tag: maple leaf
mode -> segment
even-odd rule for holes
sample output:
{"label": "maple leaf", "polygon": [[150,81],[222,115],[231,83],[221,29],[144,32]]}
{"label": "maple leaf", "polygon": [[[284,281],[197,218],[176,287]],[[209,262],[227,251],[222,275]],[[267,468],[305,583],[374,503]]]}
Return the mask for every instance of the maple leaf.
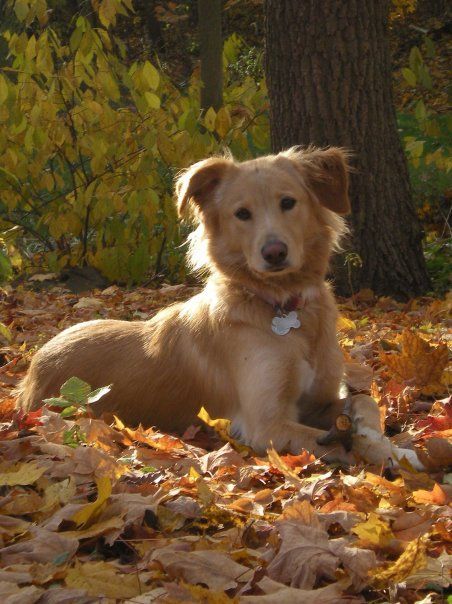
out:
{"label": "maple leaf", "polygon": [[41,466],[35,461],[19,463],[12,466],[9,466],[6,472],[0,472],[0,486],[29,485],[34,483],[44,474],[47,469],[47,466]]}
{"label": "maple leaf", "polygon": [[175,578],[182,576],[185,581],[189,583],[201,583],[206,585],[213,590],[228,590],[236,587],[239,580],[244,583],[249,579],[252,572],[249,568],[234,561],[224,553],[213,550],[205,550],[189,552],[185,552],[157,550],[153,556],[154,560],[159,561],[167,573]]}
{"label": "maple leaf", "polygon": [[65,581],[67,586],[74,589],[84,589],[90,596],[111,598],[115,600],[120,599],[132,598],[146,591],[135,571],[129,574],[119,573],[113,565],[102,561],[81,563],[76,561],[75,566],[67,572]]}
{"label": "maple leaf", "polygon": [[448,499],[446,494],[439,484],[435,483],[432,491],[423,490],[419,490],[413,491],[412,495],[413,499],[416,503],[428,504],[441,505],[445,505]]}
{"label": "maple leaf", "polygon": [[400,335],[400,340],[402,351],[399,353],[388,353],[380,352],[380,359],[396,376],[421,388],[422,392],[427,395],[442,392],[444,388],[441,383],[441,377],[448,361],[448,350],[446,344],[441,344],[435,348],[416,334],[410,330],[406,330]]}
{"label": "maple leaf", "polygon": [[388,545],[394,537],[393,533],[386,522],[382,521],[375,513],[370,512],[366,521],[362,523],[358,524],[353,527],[352,532],[356,534],[364,544],[371,544],[382,548]]}
{"label": "maple leaf", "polygon": [[399,583],[403,581],[408,577],[425,566],[427,562],[426,551],[427,536],[424,536],[410,542],[402,554],[394,563],[390,563],[385,569],[377,569],[369,573],[373,583],[378,588],[387,588],[388,584]]}
{"label": "maple leaf", "polygon": [[292,521],[278,521],[278,528],[282,541],[279,552],[268,566],[268,573],[270,578],[302,589],[312,589],[317,581],[321,579],[334,579],[338,564],[341,562],[349,573],[356,588],[362,588],[366,583],[367,572],[375,566],[376,560],[375,555],[372,551],[350,547],[344,539],[330,539],[326,530]]}

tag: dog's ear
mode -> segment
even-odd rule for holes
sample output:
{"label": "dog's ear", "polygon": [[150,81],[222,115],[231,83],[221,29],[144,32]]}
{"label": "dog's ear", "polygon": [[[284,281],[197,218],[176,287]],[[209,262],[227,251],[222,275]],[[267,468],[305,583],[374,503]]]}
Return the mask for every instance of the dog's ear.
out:
{"label": "dog's ear", "polygon": [[224,177],[227,171],[233,168],[234,164],[232,160],[225,158],[214,157],[196,163],[181,174],[178,178],[175,186],[178,212],[180,217],[185,217],[188,212],[189,205],[193,204],[197,207],[202,210],[212,197],[214,191]]}
{"label": "dog's ear", "polygon": [[298,169],[302,174],[304,182],[323,206],[336,213],[344,215],[351,211],[351,207],[348,193],[350,168],[349,161],[350,155],[345,149],[334,147],[323,149],[317,149],[312,147],[304,150],[296,148],[290,149],[282,154],[296,163]]}

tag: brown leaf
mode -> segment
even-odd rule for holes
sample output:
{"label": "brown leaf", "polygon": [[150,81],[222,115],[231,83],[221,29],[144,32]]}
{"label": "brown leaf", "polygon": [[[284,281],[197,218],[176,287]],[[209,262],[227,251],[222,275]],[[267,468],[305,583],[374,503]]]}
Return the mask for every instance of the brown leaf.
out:
{"label": "brown leaf", "polygon": [[81,565],[77,560],[75,566],[68,571],[66,578],[66,584],[69,588],[85,590],[88,595],[115,599],[121,599],[132,598],[138,595],[144,591],[139,579],[135,571],[128,574],[118,572],[116,567],[113,564],[101,561],[97,562],[87,562]]}
{"label": "brown leaf", "polygon": [[372,383],[373,376],[373,372],[372,368],[364,364],[353,362],[345,362],[345,368],[346,376],[345,378],[347,385],[357,391],[369,391]]}
{"label": "brown leaf", "polygon": [[208,550],[194,551],[185,553],[170,551],[166,552],[157,550],[154,555],[154,559],[160,562],[167,573],[174,578],[178,578],[182,577],[187,583],[201,583],[206,585],[213,590],[228,590],[236,587],[239,581],[244,583],[248,580],[249,568],[235,562],[225,554],[214,550]]}
{"label": "brown leaf", "polygon": [[52,562],[56,559],[63,556],[65,560],[68,560],[74,555],[78,548],[78,541],[77,539],[52,532],[39,527],[35,527],[29,532],[33,535],[31,539],[24,539],[14,544],[0,550],[0,558],[3,564],[12,564],[27,561],[34,561],[42,563],[47,562]]}
{"label": "brown leaf", "polygon": [[337,566],[341,561],[350,574],[356,587],[363,587],[366,583],[367,571],[375,565],[376,561],[374,553],[368,550],[349,547],[343,539],[330,539],[327,532],[314,526],[307,526],[294,521],[279,521],[278,528],[282,541],[279,552],[268,566],[268,575],[273,579],[301,589],[312,589],[319,579],[334,579]]}
{"label": "brown leaf", "polygon": [[240,602],[246,603],[267,604],[332,604],[363,601],[360,598],[343,594],[348,584],[346,583],[334,583],[325,587],[311,590],[297,589],[292,587],[288,587],[265,576],[256,586],[266,595],[258,595],[242,596]]}
{"label": "brown leaf", "polygon": [[20,587],[11,583],[0,582],[0,601],[4,604],[33,604],[37,603],[44,591],[44,590],[35,586]]}

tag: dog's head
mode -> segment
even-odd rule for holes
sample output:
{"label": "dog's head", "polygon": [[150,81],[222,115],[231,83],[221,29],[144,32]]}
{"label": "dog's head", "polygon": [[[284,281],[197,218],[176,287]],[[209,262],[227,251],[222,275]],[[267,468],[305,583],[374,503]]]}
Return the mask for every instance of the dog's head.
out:
{"label": "dog's head", "polygon": [[348,165],[346,152],[338,148],[301,150],[294,148],[284,152],[240,163],[228,158],[211,158],[195,164],[181,175],[176,184],[177,202],[180,215],[185,216],[193,209],[201,222],[200,236],[193,239],[207,243],[205,263],[213,263],[222,272],[240,279],[245,275],[254,280],[289,284],[296,274],[309,273],[324,277],[331,251],[344,230],[344,220],[339,216],[350,212],[348,193]]}

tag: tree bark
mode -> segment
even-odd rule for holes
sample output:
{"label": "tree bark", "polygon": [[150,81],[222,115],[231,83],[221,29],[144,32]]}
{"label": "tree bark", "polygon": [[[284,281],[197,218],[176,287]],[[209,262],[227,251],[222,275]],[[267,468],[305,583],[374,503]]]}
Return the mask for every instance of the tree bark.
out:
{"label": "tree bark", "polygon": [[265,0],[266,34],[266,71],[271,107],[270,116],[272,143],[275,152],[293,145],[342,146],[353,151],[355,171],[351,178],[352,215],[350,220],[352,233],[346,248],[359,256],[347,254],[340,256],[334,267],[336,287],[344,296],[362,288],[371,288],[375,293],[404,298],[424,293],[430,286],[422,250],[422,233],[414,210],[406,161],[399,137],[392,95],[391,74],[387,21],[389,4],[384,0]]}
{"label": "tree bark", "polygon": [[222,0],[198,0],[198,19],[200,48],[202,89],[201,92],[201,108],[205,110],[212,106],[216,111],[221,107],[222,103],[223,72],[222,65],[222,51],[223,47],[222,40],[221,15],[222,11]]}

